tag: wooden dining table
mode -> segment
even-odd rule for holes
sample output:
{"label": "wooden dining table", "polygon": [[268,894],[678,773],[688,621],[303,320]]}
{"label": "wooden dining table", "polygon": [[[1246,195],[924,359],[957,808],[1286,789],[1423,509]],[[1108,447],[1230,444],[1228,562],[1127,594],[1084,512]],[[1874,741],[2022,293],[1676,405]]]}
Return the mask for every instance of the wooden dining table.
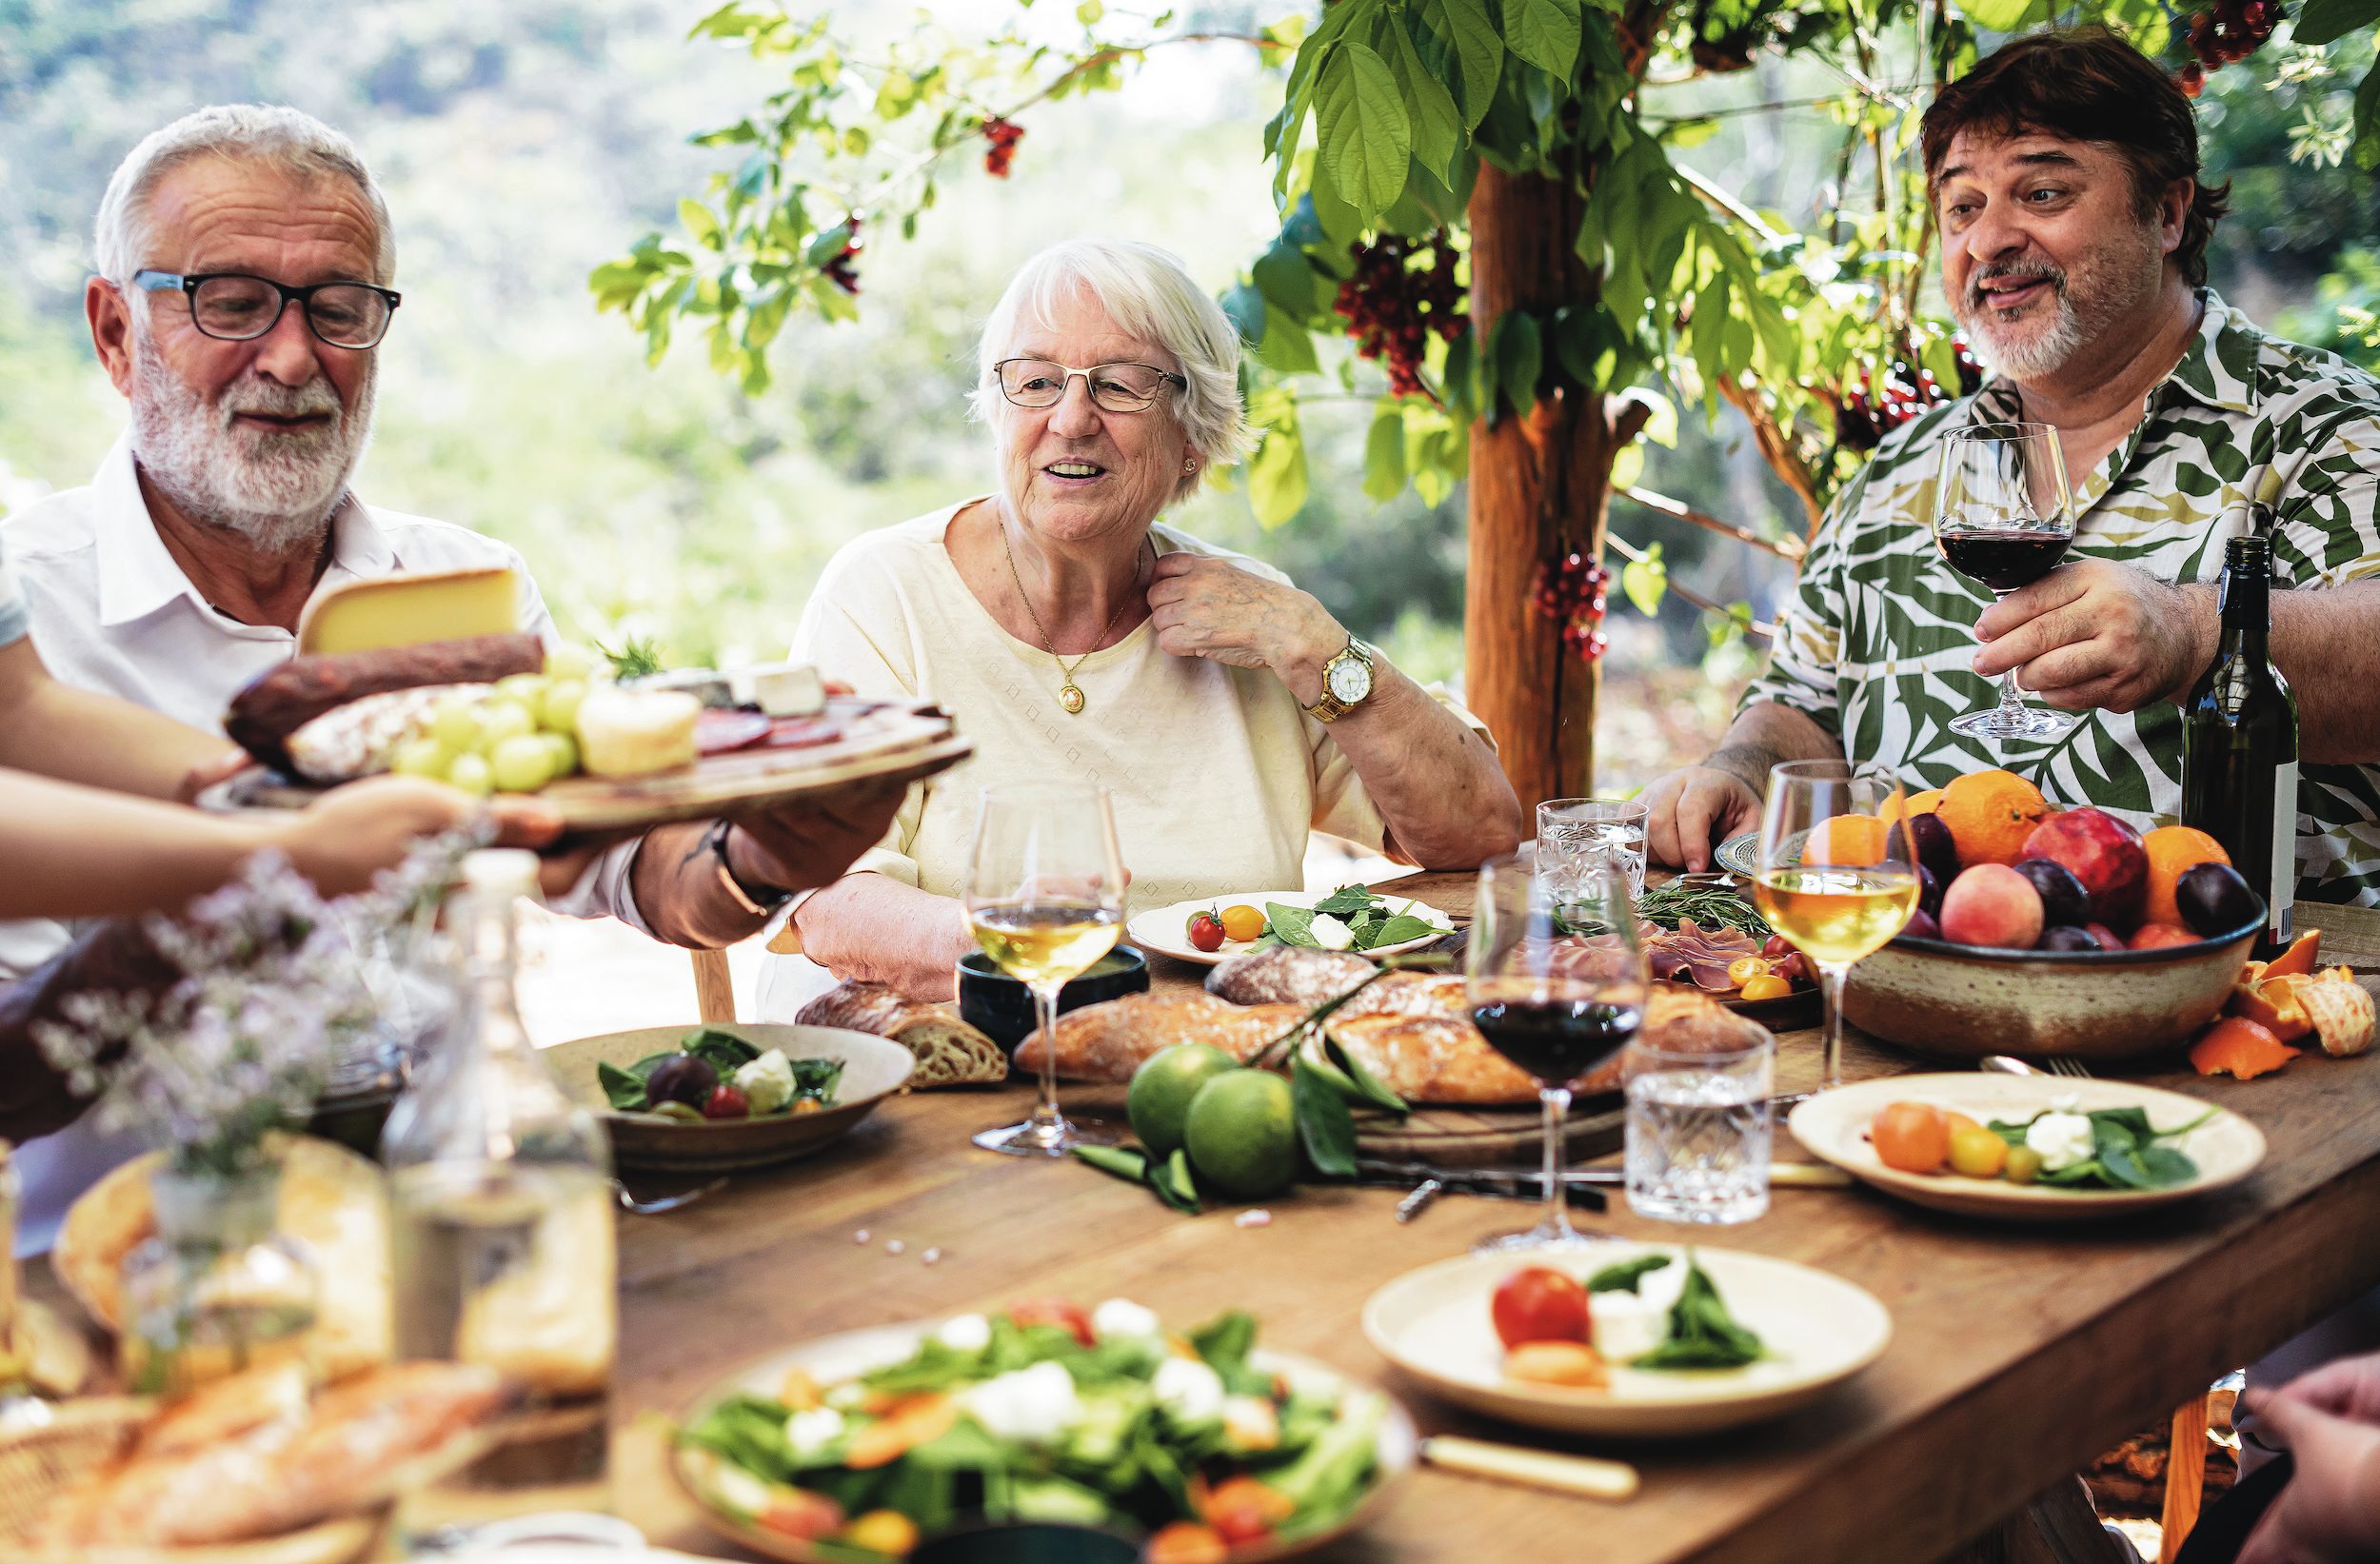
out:
{"label": "wooden dining table", "polygon": [[[2031,1227],[1937,1216],[1864,1189],[1775,1189],[1768,1215],[1735,1228],[1691,1230],[1633,1218],[1621,1199],[1581,1225],[1630,1238],[1721,1244],[1816,1266],[1866,1288],[1891,1310],[1895,1334],[1881,1360],[1817,1404],[1776,1423],[1681,1443],[1575,1441],[1480,1421],[1399,1380],[1362,1337],[1358,1317],[1375,1288],[1534,1215],[1515,1202],[1444,1197],[1409,1226],[1395,1221],[1396,1190],[1304,1185],[1263,1203],[1270,1221],[1243,1224],[1240,1205],[1181,1217],[1139,1189],[1071,1160],[1020,1159],[976,1150],[970,1133],[1021,1116],[1027,1088],[921,1092],[886,1103],[844,1143],[823,1158],[751,1176],[670,1215],[621,1218],[622,1333],[614,1480],[620,1511],[661,1544],[721,1556],[749,1556],[706,1532],[664,1469],[668,1419],[724,1374],[775,1348],[828,1333],[999,1307],[1025,1297],[1133,1297],[1182,1325],[1235,1308],[1256,1313],[1266,1343],[1310,1355],[1399,1395],[1422,1428],[1623,1458],[1643,1472],[1637,1496],[1614,1504],[1418,1469],[1373,1523],[1321,1556],[1352,1563],[1590,1557],[1608,1563],[1928,1564],[1992,1530],[2069,1473],[2380,1280],[2380,1056],[2334,1060],[2312,1049],[2282,1072],[2246,1082],[2198,1077],[2179,1059],[2153,1061],[2135,1078],[2224,1103],[2259,1126],[2271,1150],[2245,1183],[2149,1216],[2083,1226]],[[2380,912],[2303,904],[2300,922],[2326,930],[2324,958],[2380,973]],[[1850,1079],[1944,1067],[1852,1034],[1845,1055]],[[1068,1086],[1061,1094],[1067,1113],[1113,1132],[1124,1129],[1121,1087]],[[1435,874],[1397,880],[1395,891],[1466,915],[1471,877]],[[1779,1037],[1779,1090],[1815,1079],[1820,1034],[1814,1027]],[[1203,970],[1153,955],[1158,987],[1192,986]],[[1799,1155],[1780,1128],[1778,1156]]]}

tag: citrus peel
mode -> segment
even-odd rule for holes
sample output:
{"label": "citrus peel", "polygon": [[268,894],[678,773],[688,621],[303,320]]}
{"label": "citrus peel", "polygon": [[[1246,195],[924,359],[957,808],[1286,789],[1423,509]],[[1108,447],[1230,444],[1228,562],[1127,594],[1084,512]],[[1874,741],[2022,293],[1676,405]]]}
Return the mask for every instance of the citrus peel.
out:
{"label": "citrus peel", "polygon": [[2218,1019],[2194,1043],[2189,1055],[2193,1067],[2202,1075],[2229,1074],[2242,1080],[2279,1070],[2299,1053],[2281,1041],[2269,1026],[2243,1017],[2228,1016]]}

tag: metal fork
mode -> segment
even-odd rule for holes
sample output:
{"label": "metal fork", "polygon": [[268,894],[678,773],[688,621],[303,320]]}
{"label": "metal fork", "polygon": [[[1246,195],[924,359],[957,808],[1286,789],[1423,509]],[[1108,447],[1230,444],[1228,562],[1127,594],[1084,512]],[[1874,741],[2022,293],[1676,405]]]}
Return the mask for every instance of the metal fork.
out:
{"label": "metal fork", "polygon": [[614,1178],[611,1182],[621,1206],[632,1214],[643,1216],[656,1216],[679,1209],[694,1202],[725,1185],[727,1178],[723,1176],[679,1193],[652,1198],[641,1198],[621,1180]]}
{"label": "metal fork", "polygon": [[2092,1079],[2092,1073],[2079,1059],[2060,1056],[2045,1058],[2044,1064],[2052,1074],[2071,1079]]}

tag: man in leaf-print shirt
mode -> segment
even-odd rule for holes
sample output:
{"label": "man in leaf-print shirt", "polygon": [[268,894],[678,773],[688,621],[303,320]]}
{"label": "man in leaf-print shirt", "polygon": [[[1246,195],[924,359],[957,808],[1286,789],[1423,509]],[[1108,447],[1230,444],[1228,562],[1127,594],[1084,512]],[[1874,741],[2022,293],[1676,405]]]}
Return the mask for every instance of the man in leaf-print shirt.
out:
{"label": "man in leaf-print shirt", "polygon": [[[1835,757],[1888,765],[1911,786],[1938,786],[1961,773],[2000,765],[2031,778],[2058,804],[2097,803],[2143,827],[2179,816],[2183,699],[2215,653],[2224,541],[2254,525],[2271,529],[2275,587],[2271,653],[2298,698],[2302,769],[2296,807],[2299,899],[2380,904],[2380,381],[2330,355],[2267,337],[2205,286],[2205,245],[2224,208],[2223,191],[2202,186],[2189,102],[2159,69],[2112,35],[2044,32],[2007,46],[1944,92],[1925,118],[1922,146],[1943,244],[1943,288],[1974,347],[1995,369],[1980,391],[1894,429],[1834,505],[1804,564],[1767,673],[1753,684],[1720,749],[1649,787],[1651,851],[1663,861],[1702,869],[1716,841],[1755,826],[1767,769],[1780,760]],[[1940,444],[1953,427],[2022,419],[2056,426],[2073,486],[2079,529],[2061,567],[1999,603],[1939,560],[1929,533]],[[1989,705],[2007,668],[2041,703],[2087,714],[2063,740],[1997,745],[1949,732],[1952,718]]]}

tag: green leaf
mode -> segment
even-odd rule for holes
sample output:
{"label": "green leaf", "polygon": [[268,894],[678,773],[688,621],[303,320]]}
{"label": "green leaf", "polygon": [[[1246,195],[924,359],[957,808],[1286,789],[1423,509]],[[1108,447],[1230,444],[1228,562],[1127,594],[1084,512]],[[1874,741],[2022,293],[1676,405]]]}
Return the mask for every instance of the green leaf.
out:
{"label": "green leaf", "polygon": [[1303,443],[1294,424],[1268,429],[1248,465],[1250,502],[1259,520],[1267,529],[1282,525],[1301,509],[1308,496],[1309,481]]}
{"label": "green leaf", "polygon": [[1356,1173],[1356,1134],[1351,1110],[1345,1099],[1302,1058],[1294,1058],[1291,1066],[1293,1099],[1296,1120],[1308,1163],[1318,1176],[1327,1178],[1352,1178]]}
{"label": "green leaf", "polygon": [[2293,38],[2301,45],[2316,46],[2328,44],[2364,26],[2380,20],[2380,0],[2306,0],[2293,21]]}
{"label": "green leaf", "polygon": [[2367,171],[2380,170],[2380,62],[2376,62],[2366,74],[2355,95],[2354,108],[2352,155],[2358,168]]}
{"label": "green leaf", "polygon": [[1666,1255],[1649,1254],[1601,1268],[1590,1277],[1585,1285],[1589,1294],[1617,1291],[1637,1294],[1641,1279],[1647,1275],[1665,1268],[1672,1263],[1672,1257]]}
{"label": "green leaf", "polygon": [[1537,321],[1525,311],[1514,309],[1498,317],[1490,335],[1496,383],[1514,412],[1525,414],[1535,404],[1537,385],[1542,366],[1542,345]]}
{"label": "green leaf", "polygon": [[1104,16],[1104,8],[1101,0],[1081,0],[1076,9],[1076,14],[1080,22],[1086,27],[1094,25]]}
{"label": "green leaf", "polygon": [[1404,423],[1401,407],[1392,399],[1376,414],[1366,438],[1364,493],[1375,501],[1386,504],[1406,486]]}
{"label": "green leaf", "polygon": [[1398,81],[1412,131],[1411,149],[1413,157],[1440,181],[1449,180],[1457,156],[1465,144],[1467,128],[1448,88],[1428,69],[1394,9],[1382,10],[1373,32],[1378,49]]}
{"label": "green leaf", "polygon": [[1579,0],[1502,0],[1505,42],[1513,53],[1566,83],[1571,79],[1577,65],[1581,40],[1581,17]]}
{"label": "green leaf", "polygon": [[1654,616],[1667,590],[1666,564],[1662,558],[1662,544],[1656,542],[1649,545],[1643,559],[1628,562],[1623,568],[1620,579],[1623,594],[1638,611],[1648,617]]}
{"label": "green leaf", "polygon": [[1161,1164],[1152,1160],[1147,1167],[1147,1182],[1164,1203],[1181,1214],[1196,1216],[1201,1213],[1201,1204],[1185,1151],[1178,1146]]}
{"label": "green leaf", "polygon": [[1959,9],[1976,27],[1994,32],[2013,33],[2048,19],[2052,13],[2050,0],[1960,0]]}
{"label": "green leaf", "polygon": [[1319,279],[1300,248],[1285,241],[1277,241],[1251,267],[1251,278],[1267,304],[1302,324],[1315,316],[1325,304]]}
{"label": "green leaf", "polygon": [[1411,1113],[1411,1106],[1402,1097],[1378,1079],[1365,1065],[1324,1030],[1322,1036],[1325,1056],[1353,1087],[1356,1097],[1377,1107],[1400,1116]]}
{"label": "green leaf", "polygon": [[1267,323],[1268,306],[1261,292],[1250,284],[1236,284],[1220,301],[1225,313],[1237,327],[1243,342],[1252,348],[1263,340]]}
{"label": "green leaf", "polygon": [[724,1079],[744,1064],[758,1059],[761,1051],[737,1034],[718,1027],[704,1026],[688,1033],[680,1045],[680,1051],[704,1059]]}
{"label": "green leaf", "polygon": [[1501,72],[1506,45],[1483,0],[1414,0],[1407,11],[1416,28],[1415,46],[1435,76],[1447,84],[1459,107],[1465,131],[1475,129],[1489,111]]}
{"label": "green leaf", "polygon": [[682,225],[696,241],[714,250],[721,247],[721,229],[716,216],[700,202],[690,197],[681,197],[678,208]]}
{"label": "green leaf", "polygon": [[643,1112],[647,1110],[649,1102],[644,1079],[638,1076],[606,1062],[599,1062],[597,1069],[598,1079],[612,1108],[620,1112]]}
{"label": "green leaf", "polygon": [[1656,1349],[1632,1360],[1634,1368],[1657,1370],[1720,1369],[1743,1366],[1764,1356],[1765,1349],[1758,1336],[1734,1319],[1711,1278],[1688,1252],[1688,1267],[1679,1297],[1669,1312],[1667,1338]]}
{"label": "green leaf", "polygon": [[1438,926],[1421,918],[1408,914],[1399,914],[1382,921],[1377,927],[1370,928],[1355,941],[1354,949],[1369,950],[1419,939],[1440,932]]}
{"label": "green leaf", "polygon": [[1404,187],[1414,136],[1396,77],[1378,54],[1360,43],[1345,42],[1334,50],[1322,69],[1316,105],[1320,151],[1339,190],[1367,217],[1392,206]]}
{"label": "green leaf", "polygon": [[1134,1183],[1145,1183],[1148,1168],[1148,1158],[1145,1153],[1136,1148],[1080,1143],[1068,1148],[1078,1159],[1101,1171]]}
{"label": "green leaf", "polygon": [[1319,366],[1310,331],[1282,310],[1268,310],[1264,335],[1257,346],[1256,355],[1260,363],[1283,375],[1318,373]]}
{"label": "green leaf", "polygon": [[1269,933],[1285,944],[1308,948],[1319,948],[1311,932],[1311,925],[1318,914],[1314,909],[1268,901],[1264,904]]}

